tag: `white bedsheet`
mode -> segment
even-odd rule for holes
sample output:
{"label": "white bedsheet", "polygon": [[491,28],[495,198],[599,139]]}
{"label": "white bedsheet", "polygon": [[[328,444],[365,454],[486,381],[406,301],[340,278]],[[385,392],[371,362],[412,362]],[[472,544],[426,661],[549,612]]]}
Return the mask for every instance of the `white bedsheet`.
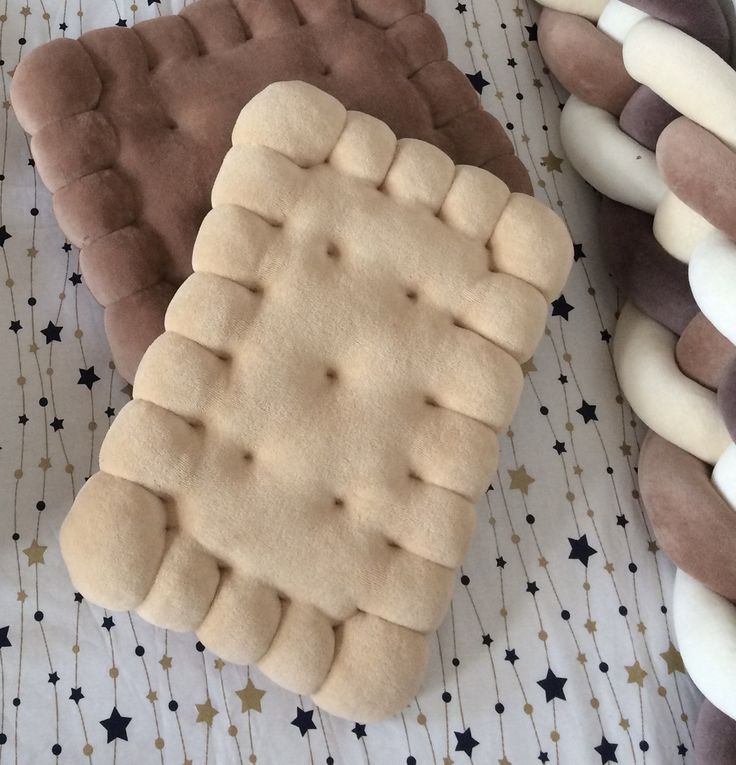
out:
{"label": "white bedsheet", "polygon": [[[673,568],[653,544],[634,491],[637,450],[644,433],[618,395],[607,335],[613,332],[617,294],[597,251],[595,197],[563,157],[558,134],[560,90],[545,72],[535,39],[537,7],[522,0],[432,0],[427,4],[446,32],[452,60],[482,88],[483,104],[505,124],[531,174],[537,195],[567,219],[580,256],[528,372],[521,408],[503,445],[499,473],[478,509],[478,529],[449,616],[433,640],[429,674],[421,694],[400,718],[364,727],[319,713],[310,703],[277,688],[256,671],[220,663],[189,635],[166,634],[127,614],[109,614],[76,599],[58,551],[58,528],[78,488],[93,470],[110,415],[127,401],[127,387],[111,368],[100,310],[79,278],[78,251],[66,251],[49,198],[29,163],[29,147],[7,100],[0,116],[1,158],[0,236],[6,273],[0,321],[0,751],[1,763],[213,763],[460,764],[527,765],[538,762],[572,764],[694,762],[691,738],[699,697],[682,670],[665,604],[670,603]],[[5,0],[0,26],[4,96],[19,56],[52,37],[115,23],[122,17],[128,23],[179,10],[184,2],[139,0],[139,7],[112,0]],[[82,369],[99,378],[90,388],[79,383]],[[60,329],[60,342],[47,342],[49,322]]]}

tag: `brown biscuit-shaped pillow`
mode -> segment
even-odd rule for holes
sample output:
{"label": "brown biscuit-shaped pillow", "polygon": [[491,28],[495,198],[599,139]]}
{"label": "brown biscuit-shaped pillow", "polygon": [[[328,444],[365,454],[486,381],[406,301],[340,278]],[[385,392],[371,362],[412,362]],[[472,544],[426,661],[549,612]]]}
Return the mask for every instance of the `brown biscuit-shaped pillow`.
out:
{"label": "brown biscuit-shaped pillow", "polygon": [[731,366],[736,360],[736,347],[716,329],[713,325],[702,313],[698,313],[687,325],[680,335],[675,348],[676,360],[681,371],[693,380],[714,391],[725,382],[724,377]]}
{"label": "brown biscuit-shaped pillow", "polygon": [[16,69],[11,96],[20,123],[33,136],[32,149],[41,176],[54,195],[54,210],[67,237],[82,249],[82,267],[90,289],[106,310],[106,329],[119,372],[131,381],[144,350],[163,330],[163,315],[174,291],[191,272],[191,252],[197,229],[209,208],[212,183],[230,143],[231,130],[243,105],[271,81],[298,79],[316,84],[339,98],[348,108],[361,110],[385,121],[398,136],[422,139],[438,146],[457,162],[481,166],[499,175],[515,191],[531,191],[528,176],[499,123],[481,109],[477,95],[465,76],[447,60],[446,43],[436,22],[423,12],[424,0],[197,0],[176,16],[159,18],[128,29],[114,27],[87,33],[78,40],[58,39],[32,52]]}
{"label": "brown biscuit-shaped pillow", "polygon": [[272,84],[244,108],[213,190],[213,209],[204,220],[194,248],[192,273],[166,310],[166,331],[148,348],[136,376],[133,401],[117,416],[100,451],[100,471],[85,484],[61,530],[61,548],[76,587],[92,601],[114,609],[134,609],[160,627],[196,631],[203,643],[227,661],[258,664],[274,680],[348,719],[371,720],[397,713],[416,692],[427,656],[426,634],[436,629],[446,610],[475,521],[475,506],[497,462],[497,435],[507,429],[524,383],[520,362],[530,356],[544,329],[548,302],[562,287],[572,262],[572,245],[564,224],[551,210],[477,167],[459,166],[430,143],[396,137],[384,122],[345,108],[330,95],[302,82]]}
{"label": "brown biscuit-shaped pillow", "polygon": [[736,514],[711,483],[709,466],[650,430],[644,441],[639,460],[639,471],[641,496],[661,547],[677,566],[703,583],[709,588],[732,601],[736,600],[736,569],[732,563],[736,558]]}

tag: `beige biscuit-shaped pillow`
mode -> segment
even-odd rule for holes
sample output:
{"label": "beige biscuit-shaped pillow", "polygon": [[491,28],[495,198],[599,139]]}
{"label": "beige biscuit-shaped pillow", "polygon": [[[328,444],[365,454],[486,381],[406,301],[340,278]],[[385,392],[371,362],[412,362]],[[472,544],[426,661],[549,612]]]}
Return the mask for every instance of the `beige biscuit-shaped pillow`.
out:
{"label": "beige biscuit-shaped pillow", "polygon": [[99,471],[84,486],[62,528],[61,545],[74,584],[89,600],[112,609],[134,609],[157,626],[194,631],[209,648],[230,662],[258,664],[273,680],[347,719],[376,720],[399,712],[418,690],[427,655],[426,635],[442,621],[474,526],[474,506],[496,466],[498,433],[508,427],[523,383],[519,362],[529,357],[544,328],[547,300],[560,291],[571,264],[571,244],[564,226],[552,212],[525,195],[510,194],[505,184],[483,169],[455,165],[441,150],[419,140],[398,140],[382,121],[344,108],[337,100],[311,85],[294,82],[271,85],[243,109],[213,191],[213,206],[196,239],[192,275],[178,291],[166,314],[166,331],[147,351],[135,379],[134,400],[123,409],[103,442]]}

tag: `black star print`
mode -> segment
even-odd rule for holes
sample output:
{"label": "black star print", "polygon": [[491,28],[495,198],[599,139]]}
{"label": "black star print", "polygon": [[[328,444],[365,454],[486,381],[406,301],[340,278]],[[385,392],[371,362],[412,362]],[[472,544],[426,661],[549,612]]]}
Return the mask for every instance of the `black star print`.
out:
{"label": "black star print", "polygon": [[544,690],[547,703],[556,698],[562,700],[566,700],[563,688],[568,679],[563,677],[558,677],[553,673],[551,669],[548,669],[547,676],[542,680],[536,682]]}
{"label": "black star print", "polygon": [[41,330],[41,334],[46,338],[46,344],[56,341],[61,341],[61,332],[64,327],[54,325],[50,320],[46,328]]}
{"label": "black star print", "polygon": [[69,279],[69,281],[75,286],[81,284],[82,280],[82,279],[81,275],[75,272],[74,271]]}
{"label": "black star print", "polygon": [[120,27],[127,27],[127,20],[120,18],[116,24],[115,26]]}
{"label": "black star print", "polygon": [[686,755],[688,751],[687,747],[683,744],[679,744],[678,747],[678,753],[681,757]]}
{"label": "black star print", "polygon": [[68,29],[68,25],[64,22],[63,21],[60,25],[59,23],[59,28],[61,31],[65,31]]}
{"label": "black star print", "polygon": [[571,548],[569,559],[573,559],[578,560],[587,568],[590,557],[598,552],[588,544],[587,538],[587,534],[583,534],[579,539],[568,538]]}
{"label": "black star print", "polygon": [[508,59],[507,60],[507,65],[513,68],[517,67],[517,63],[514,58],[510,58]]}
{"label": "black star print", "polygon": [[112,407],[108,406],[106,410],[105,409],[105,413],[107,417],[111,417],[115,416],[115,409]]}
{"label": "black star print", "polygon": [[485,86],[489,85],[489,82],[485,79],[480,71],[479,71],[474,74],[466,74],[466,76],[476,91],[481,95]]}
{"label": "black star print", "polygon": [[4,627],[0,628],[0,649],[4,647],[9,647],[12,645],[8,638],[9,625]]}
{"label": "black star print", "polygon": [[56,433],[59,430],[63,429],[63,424],[64,420],[57,417],[55,417],[50,424],[50,425]]}
{"label": "black star print", "polygon": [[563,294],[551,303],[552,307],[552,316],[561,316],[564,320],[569,321],[569,313],[575,308],[565,300],[564,294]]}
{"label": "black star print", "polygon": [[462,14],[466,12],[467,11],[466,4],[460,3],[459,2],[455,9],[458,13]]}
{"label": "black star print", "polygon": [[74,601],[78,603],[84,602],[83,601],[83,597],[81,593],[75,591],[74,596]]}
{"label": "black star print", "polygon": [[496,559],[496,566],[503,569],[505,567],[506,563],[505,559],[502,557],[500,557]]}
{"label": "black star print", "polygon": [[583,245],[579,243],[574,243],[574,261],[576,262],[583,258],[587,257],[583,249]]}
{"label": "black star print", "polygon": [[69,242],[65,242],[65,243],[62,247],[63,251],[67,252],[67,253],[71,251],[72,250],[72,246]]}
{"label": "black star print", "polygon": [[161,0],[148,0],[148,6],[150,7],[152,4],[161,2]]}
{"label": "black star print", "polygon": [[525,26],[528,33],[528,38],[530,42],[536,42],[538,38],[538,27],[536,22],[531,26]]}
{"label": "black star print", "polygon": [[455,751],[464,752],[468,757],[472,757],[472,752],[475,746],[477,746],[479,742],[475,740],[472,736],[470,727],[461,733],[459,732],[454,732],[456,739],[456,744]]}
{"label": "black star print", "polygon": [[109,631],[115,626],[114,619],[110,616],[104,616],[101,626]]}
{"label": "black star print", "polygon": [[114,707],[108,719],[100,721],[100,724],[107,730],[107,743],[111,743],[114,739],[128,740],[126,729],[132,718],[123,716],[118,712],[117,707]]}
{"label": "black star print", "polygon": [[558,454],[559,455],[560,455],[567,452],[566,451],[565,443],[556,440],[555,444],[553,448]]}
{"label": "black star print", "polygon": [[305,711],[301,707],[297,707],[297,713],[295,718],[291,722],[291,724],[298,728],[303,738],[309,730],[316,729],[316,726],[313,721],[313,710]]}
{"label": "black star print", "polygon": [[519,658],[514,649],[507,650],[505,652],[505,660],[512,664],[512,667],[515,662],[519,660]]}
{"label": "black star print", "polygon": [[355,734],[356,738],[359,740],[367,735],[365,731],[365,724],[361,724],[356,722],[351,732]]}
{"label": "black star print", "polygon": [[605,330],[600,331],[601,339],[604,342],[609,343],[612,337],[610,333],[609,333],[607,329],[603,329]]}
{"label": "black star print", "polygon": [[71,694],[69,698],[71,700],[78,704],[80,700],[84,698],[81,687],[76,688],[71,688]]}
{"label": "black star print", "polygon": [[605,765],[610,762],[614,762],[617,763],[618,761],[615,755],[615,751],[618,745],[607,741],[604,735],[600,745],[593,749],[600,755],[602,765]]}
{"label": "black star print", "polygon": [[18,420],[19,424],[26,425],[29,420],[25,413],[20,416],[19,416]]}
{"label": "black star print", "polygon": [[527,582],[526,591],[534,596],[539,590],[539,589],[535,581],[533,582]]}
{"label": "black star print", "polygon": [[549,762],[548,752],[540,751],[538,758],[540,762],[545,763]]}
{"label": "black star print", "polygon": [[5,225],[1,225],[0,228],[0,247],[4,247],[6,241],[13,236],[7,232]]}
{"label": "black star print", "polygon": [[54,685],[58,682],[60,678],[59,677],[56,671],[48,674],[48,682]]}
{"label": "black star print", "polygon": [[489,634],[484,634],[482,637],[482,641],[483,645],[488,646],[490,646],[493,641]]}
{"label": "black star print", "polygon": [[622,514],[617,516],[617,525],[623,528],[625,528],[628,523],[629,523],[625,515],[623,514]]}
{"label": "black star print", "polygon": [[562,374],[558,377],[558,381],[562,384],[567,384],[568,380],[567,376],[563,374]]}
{"label": "black star print", "polygon": [[598,419],[596,413],[596,405],[592,405],[588,403],[583,399],[581,407],[575,411],[582,416],[586,424],[591,421],[597,421]]}
{"label": "black star print", "polygon": [[21,330],[22,328],[20,321],[16,320],[14,320],[10,322],[9,330],[17,334],[17,332]]}
{"label": "black star print", "polygon": [[84,385],[91,390],[94,383],[101,379],[95,374],[94,365],[87,369],[79,369],[80,376],[77,384]]}

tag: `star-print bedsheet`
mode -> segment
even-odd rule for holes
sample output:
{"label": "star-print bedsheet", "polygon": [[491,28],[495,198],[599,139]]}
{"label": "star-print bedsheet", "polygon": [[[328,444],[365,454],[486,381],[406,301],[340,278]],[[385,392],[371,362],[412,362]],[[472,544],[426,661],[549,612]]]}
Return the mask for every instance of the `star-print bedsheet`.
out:
{"label": "star-print bedsheet", "polygon": [[547,333],[534,359],[525,365],[525,389],[519,412],[502,443],[500,468],[479,507],[477,532],[448,617],[432,641],[429,672],[421,693],[400,717],[377,725],[335,719],[298,697],[278,689],[257,671],[225,664],[192,637],[158,630],[127,614],[104,612],[74,592],[59,554],[58,527],[85,478],[95,470],[100,441],[131,392],[112,367],[98,308],[81,278],[77,251],[63,239],[8,99],[10,78],[20,58],[47,40],[110,24],[127,25],[182,9],[182,0],[5,0],[0,6],[0,66],[4,102],[0,118],[0,241],[4,271],[0,343],[0,764],[71,763],[327,765],[464,765],[649,763],[693,762],[692,734],[699,698],[683,669],[669,615],[673,570],[650,534],[637,495],[635,465],[644,432],[619,394],[610,354],[618,297],[597,251],[594,193],[572,172],[559,143],[559,103],[565,96],[544,67],[536,40],[538,7],[526,0],[429,0],[428,7],[447,35],[451,59],[466,73],[487,107],[503,124],[531,174],[537,197],[564,217],[576,243],[573,276],[550,310]]}

